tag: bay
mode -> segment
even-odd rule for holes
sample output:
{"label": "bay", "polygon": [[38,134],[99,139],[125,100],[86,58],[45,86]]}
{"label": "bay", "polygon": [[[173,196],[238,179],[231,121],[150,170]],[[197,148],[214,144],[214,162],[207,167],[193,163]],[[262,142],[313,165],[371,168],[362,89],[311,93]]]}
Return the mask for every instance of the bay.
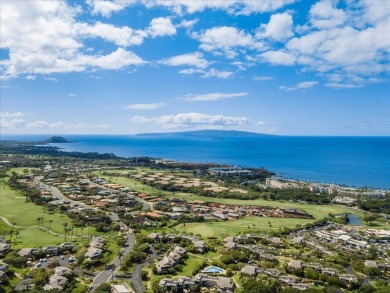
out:
{"label": "bay", "polygon": [[[211,135],[204,136],[175,134],[166,135],[162,134],[149,134],[147,135],[62,135],[67,139],[75,142],[62,144],[51,144],[59,147],[64,151],[71,151],[109,153],[124,157],[138,157],[143,156],[170,159],[187,162],[213,162],[245,167],[263,167],[276,173],[286,178],[328,183],[344,184],[350,186],[390,189],[390,137],[338,137],[276,136],[260,135],[236,137],[219,137]],[[0,139],[29,140],[44,140],[50,136],[41,135],[37,136],[3,135]]]}

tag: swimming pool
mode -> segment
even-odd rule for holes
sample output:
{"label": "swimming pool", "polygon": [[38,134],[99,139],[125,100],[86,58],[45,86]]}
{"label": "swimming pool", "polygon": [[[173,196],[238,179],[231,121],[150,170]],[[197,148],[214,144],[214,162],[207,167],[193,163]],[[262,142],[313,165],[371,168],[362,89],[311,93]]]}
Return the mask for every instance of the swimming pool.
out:
{"label": "swimming pool", "polygon": [[219,267],[213,266],[211,266],[206,268],[202,271],[205,273],[211,273],[224,274],[225,272],[225,270]]}

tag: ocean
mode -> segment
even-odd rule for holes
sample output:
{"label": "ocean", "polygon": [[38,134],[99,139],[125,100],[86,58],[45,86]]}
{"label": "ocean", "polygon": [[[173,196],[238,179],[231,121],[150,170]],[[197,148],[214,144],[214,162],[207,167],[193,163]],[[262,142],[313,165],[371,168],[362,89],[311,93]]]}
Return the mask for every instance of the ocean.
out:
{"label": "ocean", "polygon": [[[242,167],[263,167],[285,178],[327,183],[344,184],[350,186],[390,189],[390,137],[314,137],[292,136],[257,136],[225,137],[203,136],[176,134],[166,135],[154,134],[129,136],[121,135],[106,136],[98,135],[62,135],[67,139],[76,142],[63,144],[52,144],[59,147],[64,151],[71,151],[109,153],[124,157],[135,157],[144,156],[176,160],[186,162],[211,162],[229,164]],[[1,140],[32,140],[37,141],[47,139],[50,135],[28,135],[24,136],[16,135],[2,135]]]}

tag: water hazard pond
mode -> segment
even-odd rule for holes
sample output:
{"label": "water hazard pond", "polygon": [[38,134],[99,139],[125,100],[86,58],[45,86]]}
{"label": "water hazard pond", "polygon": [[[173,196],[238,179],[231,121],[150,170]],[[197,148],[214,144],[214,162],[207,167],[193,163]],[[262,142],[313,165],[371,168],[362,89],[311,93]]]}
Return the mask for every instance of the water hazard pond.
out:
{"label": "water hazard pond", "polygon": [[349,220],[348,224],[350,225],[357,226],[361,226],[362,224],[362,223],[360,219],[357,215],[353,214],[348,214],[348,218]]}

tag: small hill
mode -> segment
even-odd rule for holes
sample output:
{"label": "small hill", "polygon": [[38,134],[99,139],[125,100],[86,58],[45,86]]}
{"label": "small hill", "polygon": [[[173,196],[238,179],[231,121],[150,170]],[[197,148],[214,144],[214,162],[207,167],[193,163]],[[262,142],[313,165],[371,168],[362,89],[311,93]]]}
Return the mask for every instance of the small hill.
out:
{"label": "small hill", "polygon": [[71,143],[71,141],[69,141],[66,139],[60,136],[54,136],[47,139],[42,142],[42,143],[46,144],[51,143]]}

